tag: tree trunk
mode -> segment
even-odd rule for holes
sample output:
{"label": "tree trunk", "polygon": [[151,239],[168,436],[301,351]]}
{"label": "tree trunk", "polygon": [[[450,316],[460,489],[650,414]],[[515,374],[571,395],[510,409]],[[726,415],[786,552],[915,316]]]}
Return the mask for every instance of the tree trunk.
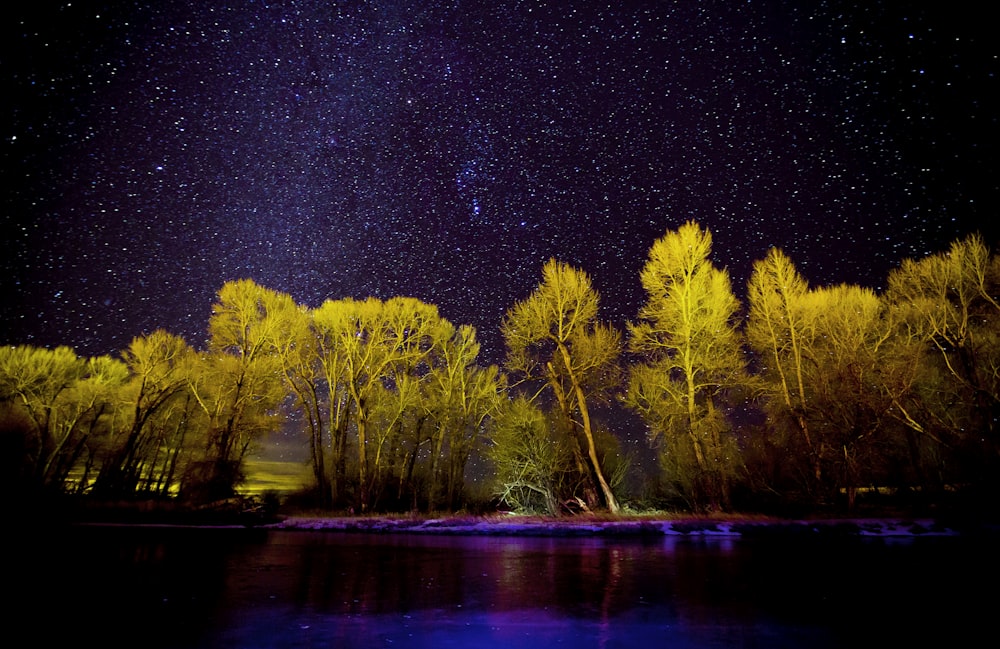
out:
{"label": "tree trunk", "polygon": [[575,392],[583,424],[584,434],[586,439],[588,457],[606,506],[611,513],[617,513],[620,509],[612,491],[603,474],[597,454],[589,413],[586,403],[584,392],[573,371],[568,351],[561,343],[559,348],[572,385]]}
{"label": "tree trunk", "polygon": [[357,426],[358,430],[358,459],[359,465],[358,470],[359,482],[358,486],[359,498],[359,506],[362,513],[367,512],[368,506],[368,484],[367,467],[366,444],[366,430],[367,422],[363,407],[359,407]]}

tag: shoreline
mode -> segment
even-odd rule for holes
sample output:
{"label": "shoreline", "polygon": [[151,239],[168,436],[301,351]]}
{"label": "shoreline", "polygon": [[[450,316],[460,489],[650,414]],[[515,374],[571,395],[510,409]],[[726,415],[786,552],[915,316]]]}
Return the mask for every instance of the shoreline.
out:
{"label": "shoreline", "polygon": [[748,537],[797,536],[805,538],[893,537],[948,537],[997,532],[985,526],[952,526],[927,518],[902,518],[797,520],[653,519],[592,520],[580,519],[525,519],[515,516],[500,518],[430,518],[354,517],[290,516],[280,521],[256,526],[258,528],[279,531],[306,531],[362,533],[494,536],[577,537]]}
{"label": "shoreline", "polygon": [[159,506],[154,503],[119,503],[108,506],[49,508],[12,512],[12,518],[30,529],[66,525],[122,527],[164,527],[252,529],[266,531],[491,536],[580,537],[699,537],[798,538],[907,537],[1000,536],[1000,522],[993,516],[953,512],[940,515],[933,513],[875,512],[853,515],[810,515],[786,517],[761,514],[718,514],[702,515],[666,512],[637,512],[615,515],[597,512],[561,517],[500,512],[485,514],[359,514],[310,510],[270,511],[264,508],[216,507],[192,509]]}

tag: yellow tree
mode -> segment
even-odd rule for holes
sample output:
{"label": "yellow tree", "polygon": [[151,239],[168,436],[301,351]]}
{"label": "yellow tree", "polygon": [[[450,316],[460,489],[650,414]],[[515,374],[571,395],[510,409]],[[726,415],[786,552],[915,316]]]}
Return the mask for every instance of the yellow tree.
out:
{"label": "yellow tree", "polygon": [[134,493],[139,485],[141,473],[151,453],[155,450],[156,431],[151,424],[154,417],[173,399],[184,393],[188,384],[194,352],[183,338],[158,329],[149,335],[135,338],[123,355],[132,377],[124,391],[124,398],[130,411],[128,423],[122,436],[109,439],[111,450],[103,462],[94,486],[94,490],[107,495],[120,496]]}
{"label": "yellow tree", "polygon": [[456,328],[444,319],[437,335],[436,350],[432,358],[432,366],[427,376],[426,407],[435,424],[430,470],[432,484],[429,496],[431,509],[433,504],[438,462],[445,462],[444,483],[447,505],[452,508],[456,506],[464,481],[465,468],[485,419],[496,409],[502,387],[502,381],[497,366],[481,367],[476,364],[480,348],[474,327],[467,325]]}
{"label": "yellow tree", "polygon": [[587,400],[597,398],[607,386],[606,378],[617,370],[617,363],[620,352],[620,335],[611,327],[597,320],[599,297],[586,273],[553,259],[546,263],[542,271],[543,281],[528,298],[516,304],[507,312],[502,328],[508,352],[506,364],[509,371],[525,380],[542,380],[557,401],[563,419],[575,433],[588,475],[598,491],[603,505],[613,512],[620,510],[617,501],[605,475],[595,438]]}
{"label": "yellow tree", "polygon": [[805,353],[808,359],[804,381],[810,399],[809,424],[817,439],[819,461],[824,464],[823,485],[836,493],[846,491],[849,509],[853,506],[857,487],[878,484],[886,464],[893,457],[895,444],[885,424],[892,406],[881,387],[894,371],[887,359],[887,345],[892,333],[881,298],[871,290],[851,284],[811,290],[803,300],[803,308],[811,312],[814,332]]}
{"label": "yellow tree", "polygon": [[63,489],[66,485],[70,474],[83,459],[82,475],[78,477],[77,489],[82,490],[87,487],[88,471],[100,446],[99,438],[114,435],[115,430],[124,420],[122,410],[121,395],[129,379],[129,368],[120,360],[107,356],[87,359],[84,375],[63,392],[57,401],[53,419],[53,430],[56,446],[45,464],[43,472],[43,484]]}
{"label": "yellow tree", "polygon": [[814,339],[816,310],[806,308],[806,297],[809,291],[807,282],[798,272],[791,261],[780,249],[772,248],[765,259],[755,262],[748,286],[749,316],[747,326],[747,336],[751,349],[759,356],[766,399],[765,405],[773,425],[789,424],[801,439],[812,477],[811,486],[818,486],[822,479],[819,447],[809,432],[808,401],[805,383],[805,349]]}
{"label": "yellow tree", "polygon": [[331,477],[327,470],[327,454],[324,443],[325,429],[324,388],[325,376],[319,336],[313,326],[312,311],[295,303],[289,295],[275,294],[268,315],[275,324],[271,338],[272,352],[279,365],[286,384],[295,398],[295,404],[303,414],[307,429],[312,467],[320,506],[331,507],[335,495],[330,483]]}
{"label": "yellow tree", "polygon": [[667,465],[676,472],[671,478],[689,494],[696,507],[729,507],[729,486],[741,461],[727,422],[716,402],[726,392],[750,384],[735,319],[739,304],[732,292],[728,273],[713,266],[710,259],[712,235],[691,221],[654,242],[640,277],[648,299],[639,314],[639,321],[630,325],[630,348],[644,359],[632,369],[626,401],[648,423],[652,439],[661,443]]}
{"label": "yellow tree", "polygon": [[417,414],[421,409],[421,376],[413,367],[395,367],[380,381],[381,387],[373,391],[369,400],[368,443],[369,449],[370,477],[366,491],[369,505],[372,509],[389,507],[393,504],[380,500],[386,495],[391,483],[396,482],[398,495],[403,492],[402,482],[405,472],[411,444],[415,444],[414,453],[419,445],[412,437],[419,437],[423,418]]}
{"label": "yellow tree", "polygon": [[1000,259],[991,252],[980,235],[972,235],[952,244],[947,252],[916,260],[906,260],[890,274],[886,297],[895,312],[899,327],[898,337],[907,343],[907,357],[921,365],[913,380],[894,394],[895,414],[917,437],[950,454],[965,475],[949,477],[965,481],[976,479],[990,480],[1000,460],[1000,437],[996,423],[1000,414],[1000,282]]}
{"label": "yellow tree", "polygon": [[17,468],[31,475],[27,480],[36,484],[43,483],[47,467],[54,457],[60,444],[57,438],[58,403],[62,395],[69,390],[86,374],[86,361],[78,357],[73,350],[67,347],[48,349],[29,346],[0,346],[0,401],[11,405],[12,411],[9,416],[24,413],[30,423],[30,430],[21,442],[25,456],[25,466]]}
{"label": "yellow tree", "polygon": [[433,331],[439,320],[436,307],[412,298],[395,297],[383,302],[375,298],[359,301],[348,298],[336,301],[327,301],[314,312],[314,324],[324,340],[325,349],[335,350],[339,381],[350,400],[350,410],[356,426],[358,449],[358,497],[360,509],[366,511],[371,503],[372,479],[380,474],[384,439],[376,435],[375,443],[371,444],[369,426],[372,420],[374,406],[388,385],[399,379],[399,373],[421,364],[432,349]]}
{"label": "yellow tree", "polygon": [[355,366],[349,362],[355,349],[348,333],[354,325],[349,316],[355,304],[353,300],[327,300],[322,306],[311,312],[311,327],[315,336],[321,381],[326,388],[327,421],[330,457],[329,479],[330,503],[336,506],[344,496],[347,471],[349,425],[351,421],[351,394],[348,388],[347,368]]}
{"label": "yellow tree", "polygon": [[201,371],[191,376],[190,387],[209,422],[205,461],[196,467],[189,477],[187,494],[193,497],[208,500],[229,497],[241,478],[243,460],[253,444],[264,435],[277,428],[276,408],[283,398],[281,362],[274,352],[276,341],[281,335],[280,319],[274,314],[287,306],[288,296],[260,286],[249,279],[227,282],[219,291],[209,322],[209,349],[200,366]]}

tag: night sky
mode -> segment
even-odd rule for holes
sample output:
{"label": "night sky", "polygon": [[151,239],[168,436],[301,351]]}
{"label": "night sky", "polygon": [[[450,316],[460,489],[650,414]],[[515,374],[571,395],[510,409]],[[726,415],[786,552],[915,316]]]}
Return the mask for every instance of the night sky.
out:
{"label": "night sky", "polygon": [[848,282],[881,288],[889,269],[906,257],[922,257],[977,229],[994,245],[1000,182],[997,165],[999,41],[986,3],[837,1],[599,2],[325,2],[321,1],[55,2],[36,0],[5,9],[1,61],[3,245],[0,258],[0,344],[68,345],[84,356],[119,352],[135,336],[163,327],[202,347],[212,302],[224,281],[247,277],[314,307],[327,298],[409,295],[437,305],[448,320],[478,327],[487,363],[503,359],[499,325],[505,311],[535,287],[550,256],[585,269],[603,296],[604,316],[622,327],[644,300],[638,273],[654,240],[692,218],[713,232],[715,264],[728,268],[741,298],[753,261],[781,246],[813,285]]}

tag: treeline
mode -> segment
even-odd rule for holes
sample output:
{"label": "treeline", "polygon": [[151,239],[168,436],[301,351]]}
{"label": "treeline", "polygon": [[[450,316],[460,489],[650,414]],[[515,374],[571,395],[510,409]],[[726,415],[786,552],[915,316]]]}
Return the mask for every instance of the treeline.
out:
{"label": "treeline", "polygon": [[[698,511],[852,504],[859,491],[896,492],[930,504],[951,493],[995,494],[1000,458],[997,422],[1000,394],[1000,264],[978,235],[955,242],[947,252],[905,262],[891,273],[884,294],[855,286],[811,287],[779,249],[755,263],[743,306],[734,295],[728,274],[711,263],[711,234],[691,221],[654,242],[640,278],[648,299],[624,333],[599,318],[599,297],[585,272],[554,260],[543,266],[541,283],[526,299],[510,307],[501,325],[508,352],[502,368],[480,365],[475,329],[447,322],[434,306],[412,298],[329,300],[314,310],[247,279],[225,283],[213,307],[204,351],[163,330],[135,339],[120,357],[81,358],[68,348],[7,347],[0,349],[0,424],[5,492],[80,492],[104,499],[171,497],[199,504],[231,497],[242,483],[246,455],[268,434],[295,423],[310,451],[314,505],[360,511],[456,510],[480,505],[490,497],[497,506],[555,514],[568,510],[672,505]],[[634,469],[605,417],[608,405],[626,408],[641,417],[659,461],[659,480],[639,488],[629,478]],[[473,493],[465,478],[472,457],[482,456],[490,468],[488,490]]]}

